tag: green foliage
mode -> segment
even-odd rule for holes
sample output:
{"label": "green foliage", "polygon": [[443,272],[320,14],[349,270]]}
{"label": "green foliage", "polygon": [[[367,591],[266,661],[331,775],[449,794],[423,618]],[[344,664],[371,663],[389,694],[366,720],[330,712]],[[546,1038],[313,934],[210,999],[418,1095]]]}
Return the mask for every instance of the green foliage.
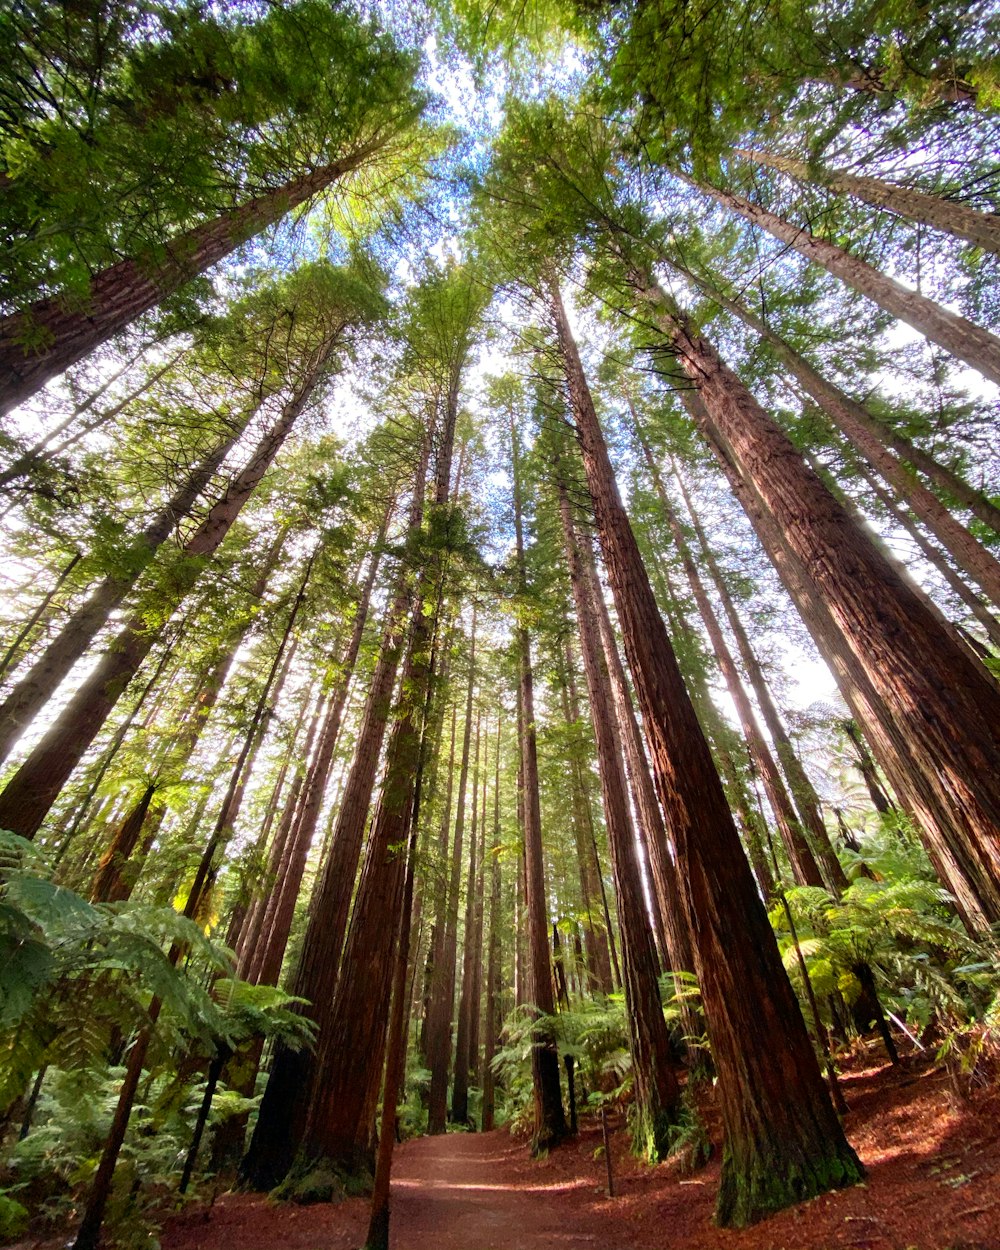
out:
{"label": "green foliage", "polygon": [[[996,991],[1000,972],[991,949],[971,939],[948,908],[948,896],[936,883],[910,878],[876,881],[863,877],[856,879],[838,901],[819,888],[795,888],[786,894],[814,992],[821,1002],[838,993],[850,1007],[863,991],[858,972],[864,964],[872,969],[883,1005],[916,1030],[948,1029],[980,1017]],[[775,906],[770,913],[786,968],[794,984],[799,977],[798,964],[783,907]]]}

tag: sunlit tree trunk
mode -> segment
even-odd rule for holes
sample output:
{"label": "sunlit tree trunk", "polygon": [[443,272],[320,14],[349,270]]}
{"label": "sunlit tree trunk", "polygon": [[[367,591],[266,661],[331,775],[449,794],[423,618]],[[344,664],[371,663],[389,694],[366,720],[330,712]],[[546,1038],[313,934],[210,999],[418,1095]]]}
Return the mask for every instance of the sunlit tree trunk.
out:
{"label": "sunlit tree trunk", "polygon": [[452,1048],[451,1032],[454,1009],[462,856],[464,840],[466,801],[473,720],[473,705],[476,675],[476,614],[474,606],[472,623],[462,745],[450,862],[447,874],[447,889],[444,912],[439,914],[440,940],[440,963],[435,949],[427,1034],[427,1065],[431,1073],[428,1101],[428,1133],[435,1134],[445,1132],[447,1124],[447,1104]]}
{"label": "sunlit tree trunk", "polygon": [[981,931],[1000,917],[1000,687],[945,626],[840,505],[705,338],[697,334],[647,275],[632,275],[651,304],[683,370],[697,391],[703,433],[709,423],[735,466],[768,511],[839,634],[845,650],[884,708],[880,721],[897,739],[911,766],[905,772],[908,803],[916,812],[931,852],[966,918]]}
{"label": "sunlit tree trunk", "polygon": [[801,182],[812,183],[849,196],[913,222],[929,226],[1000,256],[1000,215],[971,208],[953,199],[888,182],[879,178],[854,174],[755,149],[738,148],[737,155],[790,176]]}
{"label": "sunlit tree trunk", "polygon": [[[530,1000],[540,1015],[552,1016],[555,1010],[548,940],[548,920],[542,838],[534,700],[534,680],[529,632],[524,624],[518,624],[515,634],[519,670],[521,767],[523,779],[523,822],[525,857],[525,887],[528,965],[530,969]],[[532,1148],[536,1152],[558,1145],[567,1132],[561,1096],[558,1052],[552,1040],[536,1040],[532,1047],[532,1067],[534,1094],[534,1130]],[[518,584],[522,594],[526,588],[523,523],[523,491],[518,434],[511,415],[511,441],[515,534]]]}
{"label": "sunlit tree trunk", "polygon": [[848,252],[738,195],[686,178],[702,193],[761,228],[846,283],[873,302],[1000,386],[1000,338],[915,291],[909,289]]}
{"label": "sunlit tree trunk", "polygon": [[721,1226],[743,1225],[808,1196],[861,1180],[863,1170],[846,1140],[829,1099],[799,1007],[783,969],[773,933],[742,850],[711,755],[684,686],[629,523],[557,285],[550,280],[547,295],[594,508],[597,531],[622,630],[625,650],[642,713],[658,792],[673,837],[692,922],[698,974],[716,1069],[726,1142],[716,1216]]}
{"label": "sunlit tree trunk", "polygon": [[236,248],[363,163],[375,148],[361,148],[350,156],[304,174],[278,188],[203,223],[164,243],[162,259],[147,257],[122,260],[92,278],[85,298],[54,296],[0,320],[0,415],[26,400],[49,381],[126,327],[170,294],[233,252]]}
{"label": "sunlit tree trunk", "polygon": [[654,1160],[669,1152],[669,1131],[680,1110],[680,1089],[671,1062],[669,1036],[660,1001],[658,976],[659,968],[643,891],[622,754],[621,735],[595,609],[591,582],[581,552],[565,482],[559,479],[559,508],[585,667],[592,721],[597,747],[606,823],[615,877],[627,1013],[638,1123],[632,1127],[635,1147]]}

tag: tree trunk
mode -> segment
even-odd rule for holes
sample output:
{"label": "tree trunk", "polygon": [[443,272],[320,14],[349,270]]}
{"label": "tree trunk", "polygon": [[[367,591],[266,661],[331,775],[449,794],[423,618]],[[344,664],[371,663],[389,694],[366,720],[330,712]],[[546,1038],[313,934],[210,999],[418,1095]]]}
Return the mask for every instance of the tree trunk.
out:
{"label": "tree trunk", "polygon": [[745,858],[708,747],[687,694],[615,482],[614,473],[558,289],[553,280],[549,287],[550,310],[558,339],[602,549],[650,749],[657,788],[674,840],[695,942],[697,970],[716,1069],[726,1140],[716,1218],[721,1226],[743,1225],[815,1194],[860,1180],[864,1171],[846,1141],[827,1094],[797,1002],[783,969],[775,939]]}
{"label": "tree trunk", "polygon": [[[1000,509],[981,490],[977,490],[956,473],[941,463],[822,375],[760,316],[742,302],[726,294],[713,282],[671,259],[668,263],[700,287],[708,296],[759,334],[804,390],[831,419],[835,425],[868,456],[867,448],[878,448],[877,456],[885,458],[889,449],[922,473],[939,489],[1000,534]],[[907,476],[905,482],[907,493],[913,481]],[[905,472],[900,465],[894,473]]]}
{"label": "tree trunk", "polygon": [[[310,1006],[304,1009],[316,1023],[318,1037],[326,1032],[333,1008],[341,954],[378,764],[391,710],[392,692],[403,651],[412,593],[406,565],[397,572],[397,585],[387,616],[379,657],[371,680],[353,760],[341,800],[329,849],[312,895],[309,919],[298,964],[289,988],[292,993],[307,1000]],[[294,1051],[277,1043],[251,1144],[240,1168],[240,1180],[250,1188],[269,1191],[288,1173],[305,1132],[308,1104],[303,1091],[310,1089],[317,1059],[308,1051]],[[416,542],[423,519],[429,444],[425,438],[416,471],[407,524],[407,544]]]}
{"label": "tree trunk", "polygon": [[[586,918],[583,927],[589,981],[592,989],[606,995],[613,991],[612,971],[606,918],[595,924],[594,913],[597,897],[601,890],[600,871],[595,852],[596,844],[590,800],[584,768],[578,752],[574,749],[571,762],[573,801],[573,829],[580,886],[581,908]],[[570,640],[567,635],[565,659],[566,672],[563,687],[563,713],[568,726],[576,726],[581,720],[575,681],[573,677],[574,659]]]}
{"label": "tree trunk", "polygon": [[495,1120],[495,1077],[492,1065],[496,1052],[502,1018],[500,1006],[501,980],[501,927],[503,923],[501,908],[501,875],[500,858],[501,840],[500,817],[500,781],[501,719],[498,715],[495,765],[492,842],[490,856],[490,917],[486,990],[482,1099],[482,1132],[493,1131]]}
{"label": "tree trunk", "polygon": [[[548,923],[541,824],[533,677],[529,632],[524,625],[518,625],[515,632],[519,671],[521,773],[523,780],[523,816],[528,964],[531,1002],[539,1016],[553,1016],[555,1011],[548,941]],[[531,1051],[534,1098],[534,1128],[532,1151],[537,1153],[558,1145],[567,1132],[561,1096],[558,1052],[552,1039],[536,1038]],[[510,425],[518,587],[523,595],[527,587],[524,551],[522,486],[519,442],[512,413]]]}
{"label": "tree trunk", "polygon": [[34,628],[45,615],[57,594],[82,558],[80,553],[76,552],[60,573],[55,583],[28,618],[0,660],[0,679],[5,675],[14,662],[19,650]]}
{"label": "tree trunk", "polygon": [[481,733],[481,712],[477,710],[472,772],[472,806],[470,822],[469,857],[464,925],[462,982],[460,995],[455,1047],[455,1063],[452,1096],[451,1119],[453,1123],[468,1124],[468,1093],[471,1058],[472,1001],[475,960],[475,929],[478,835],[478,793]]}
{"label": "tree trunk", "polygon": [[670,1130],[680,1113],[680,1088],[672,1066],[669,1036],[660,1000],[658,975],[659,969],[643,891],[622,755],[621,735],[594,604],[592,583],[581,554],[563,472],[557,460],[559,508],[586,674],[593,729],[596,738],[607,831],[615,878],[627,1014],[637,1117],[632,1129],[633,1147],[652,1162],[666,1156],[670,1148]]}
{"label": "tree trunk", "polygon": [[[590,552],[583,546],[583,552],[588,571],[605,660],[612,684],[615,707],[625,746],[629,776],[637,808],[648,834],[653,887],[658,896],[665,927],[669,970],[673,972],[693,972],[695,965],[690,929],[665,826],[617,643]],[[682,1007],[686,1031],[690,1036],[696,1032],[694,1018],[687,1007]]]}
{"label": "tree trunk", "polygon": [[929,542],[915,522],[899,505],[888,490],[862,465],[855,461],[855,467],[893,521],[907,533],[927,561],[939,574],[948,586],[968,609],[983,628],[990,642],[996,649],[1000,651],[1000,621],[986,606],[978,596],[952,567],[939,549]]}
{"label": "tree trunk", "polygon": [[[58,295],[43,300],[26,310],[0,319],[0,416],[26,400],[50,380],[122,330],[169,295],[229,255],[235,249],[364,162],[374,149],[374,145],[294,179],[285,185],[196,226],[164,243],[162,258],[141,257],[122,260],[91,278],[88,295],[81,301]],[[46,344],[34,351],[29,344]]]}
{"label": "tree trunk", "polygon": [[187,477],[185,481],[150,521],[126,553],[128,570],[127,574],[106,576],[79,607],[74,610],[60,630],[27,672],[15,685],[0,706],[0,760],[5,759],[21,734],[51,697],[74,665],[84,654],[94,638],[139,579],[161,545],[171,534],[179,521],[189,515],[197,500],[238,438],[241,429],[236,429],[224,438]]}
{"label": "tree trunk", "polygon": [[909,221],[926,225],[972,244],[996,255],[1000,255],[1000,215],[971,208],[955,200],[892,183],[870,176],[861,176],[753,149],[737,148],[737,155],[790,176],[799,181],[823,186],[837,193],[851,196],[877,208],[885,209]]}
{"label": "tree trunk", "polygon": [[427,1065],[431,1073],[428,1101],[428,1134],[445,1133],[447,1124],[447,1103],[451,1054],[451,1033],[456,982],[457,936],[466,797],[473,718],[473,701],[476,673],[476,604],[473,610],[466,703],[452,854],[447,883],[447,900],[444,914],[437,919],[441,931],[440,966],[435,953],[427,1038]]}
{"label": "tree trunk", "polygon": [[[163,630],[149,625],[140,609],[132,616],[51,727],[15,773],[0,796],[0,825],[30,839],[34,836],[58,794]],[[177,605],[198,579],[207,558],[216,551],[274,459],[315,387],[337,339],[334,335],[314,357],[274,425],[259,442],[249,462],[182,549],[189,558],[177,571],[172,592]]]}
{"label": "tree trunk", "polygon": [[767,728],[792,792],[798,812],[807,831],[828,886],[834,894],[839,894],[849,883],[829,838],[820,810],[819,797],[795,750],[771,693],[769,686],[682,478],[675,463],[673,469],[697,538],[703,558],[717,592]]}
{"label": "tree trunk", "polygon": [[395,706],[380,795],[373,817],[332,1010],[318,1037],[308,1115],[301,1148],[306,1159],[321,1157],[349,1174],[370,1172],[373,1165],[373,1128],[384,1055],[392,987],[393,957],[403,904],[406,860],[402,850],[410,840],[423,723],[426,719],[426,700],[431,687],[430,634],[433,621],[421,611],[426,595],[420,591],[413,600],[406,657],[403,664],[399,700]]}
{"label": "tree trunk", "polygon": [[703,584],[677,517],[664,494],[661,501],[693,595],[729,693],[735,707],[753,764],[760,776],[797,884],[801,886],[824,888],[823,877],[793,807],[776,762],[761,730],[714,610]]}
{"label": "tree trunk", "polygon": [[659,288],[643,274],[645,297],[652,299],[681,367],[701,397],[697,410],[731,453],[737,469],[773,517],[835,625],[851,659],[884,706],[883,725],[897,737],[914,767],[907,780],[909,803],[917,811],[932,854],[945,873],[946,883],[969,921],[981,931],[1000,918],[1000,692],[990,675],[940,621],[823,485],[782,432],[704,338],[696,334]]}
{"label": "tree trunk", "polygon": [[697,190],[767,231],[811,261],[821,266],[898,319],[904,322],[1000,386],[1000,339],[982,328],[890,278],[864,261],[753,203],[742,196],[684,177]]}

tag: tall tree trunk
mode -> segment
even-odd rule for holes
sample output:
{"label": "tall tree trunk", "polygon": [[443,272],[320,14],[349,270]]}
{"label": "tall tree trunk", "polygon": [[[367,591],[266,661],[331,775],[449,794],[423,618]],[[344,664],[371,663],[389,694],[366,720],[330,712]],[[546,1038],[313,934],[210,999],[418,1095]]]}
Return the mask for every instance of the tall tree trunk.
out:
{"label": "tall tree trunk", "polygon": [[5,759],[21,734],[54,693],[56,689],[139,579],[161,545],[170,535],[179,521],[188,515],[242,431],[237,429],[226,436],[189,474],[183,483],[149,522],[127,552],[127,573],[107,576],[92,590],[85,601],[73,611],[56,636],[13,688],[0,706],[0,759]]}
{"label": "tall tree trunk", "polygon": [[480,1060],[480,1033],[482,1008],[485,902],[486,877],[485,868],[487,833],[487,806],[489,741],[488,734],[484,739],[483,753],[479,843],[477,857],[477,877],[475,889],[473,960],[469,1015],[469,1034],[470,1078],[477,1087],[482,1088]]}
{"label": "tall tree trunk", "polygon": [[[408,637],[378,802],[373,816],[331,1013],[319,1031],[302,1147],[305,1158],[320,1157],[351,1173],[369,1171],[374,1163],[374,1121],[386,1042],[393,971],[393,956],[405,885],[405,859],[399,848],[408,845],[418,813],[419,786],[435,688],[436,653],[448,559],[438,556],[424,563],[411,586]],[[435,511],[449,508],[450,470],[457,411],[457,389],[450,399],[439,429],[434,500]],[[426,436],[428,443],[436,432],[429,428]],[[365,1056],[359,1072],[357,1056]]]}
{"label": "tall tree trunk", "polygon": [[857,175],[754,149],[738,148],[735,153],[753,162],[781,172],[799,181],[823,186],[839,194],[845,194],[878,208],[885,209],[909,221],[926,225],[1000,256],[1000,215],[971,208],[953,199],[888,182],[876,177]]}
{"label": "tall tree trunk", "polygon": [[[50,380],[125,328],[172,293],[220,261],[241,245],[358,166],[376,149],[374,144],[289,182],[164,242],[162,258],[140,257],[121,260],[92,278],[84,300],[53,295],[25,311],[0,319],[0,415],[28,399]],[[28,344],[44,342],[45,346],[34,351]]]}
{"label": "tall tree trunk", "polygon": [[501,880],[500,851],[501,847],[500,804],[501,716],[498,716],[494,780],[492,843],[489,857],[490,869],[490,914],[486,990],[482,1098],[482,1132],[493,1131],[495,1119],[495,1076],[492,1065],[496,1052],[502,1018],[500,1009],[501,975],[501,927],[503,920],[501,909]]}
{"label": "tall tree trunk", "polygon": [[394,711],[381,790],[373,817],[332,1010],[319,1035],[302,1149],[305,1159],[321,1157],[349,1173],[370,1171],[373,1163],[373,1126],[384,1055],[392,983],[393,961],[405,881],[405,856],[400,850],[410,839],[424,708],[431,677],[429,649],[431,622],[422,612],[424,594],[418,594],[411,613],[407,653],[402,667],[401,694]]}
{"label": "tall tree trunk", "polygon": [[948,586],[968,609],[983,628],[991,644],[1000,651],[1000,621],[989,609],[948,562],[940,549],[929,542],[913,519],[899,505],[891,494],[875,476],[856,460],[855,468],[885,509],[889,516],[911,539],[931,566],[936,570]]}
{"label": "tall tree trunk", "polygon": [[699,544],[701,555],[714,585],[739,651],[742,662],[791,790],[799,814],[808,833],[828,886],[835,893],[840,893],[849,883],[832,846],[821,814],[819,797],[795,750],[774,700],[760,664],[687,489],[676,465],[672,462],[673,470]]}
{"label": "tall tree trunk", "polygon": [[[743,302],[724,292],[718,284],[670,257],[669,264],[700,287],[708,296],[760,335],[802,388],[831,419],[838,428],[868,457],[868,447],[880,458],[886,458],[888,448],[928,478],[936,487],[1000,534],[1000,509],[986,495],[914,443],[826,378],[768,324],[766,319],[752,310]],[[907,477],[904,485],[907,493],[913,481]],[[894,473],[904,472],[900,467]]]}
{"label": "tall tree trunk", "polygon": [[[578,751],[574,749],[571,760],[573,807],[573,828],[580,888],[581,908],[584,915],[583,932],[587,961],[588,979],[593,990],[609,995],[613,988],[607,921],[604,917],[596,923],[594,915],[601,886],[595,850],[596,844],[590,800],[583,764]],[[575,680],[573,676],[574,658],[570,640],[567,635],[565,658],[565,678],[562,687],[564,716],[568,726],[577,726],[581,719]]]}
{"label": "tall tree trunk", "polygon": [[477,709],[472,770],[472,805],[470,821],[469,856],[464,924],[462,980],[456,1033],[454,1074],[452,1096],[451,1118],[454,1123],[467,1124],[469,1118],[468,1107],[468,1093],[471,1058],[470,1036],[475,954],[475,926],[478,836],[478,792],[481,734],[481,713]]}
{"label": "tall tree trunk", "polygon": [[[625,747],[630,781],[637,809],[648,833],[653,887],[658,896],[665,927],[669,970],[676,972],[693,972],[695,964],[690,929],[665,826],[617,643],[591,554],[584,544],[582,549],[589,576],[606,666],[611,679],[615,707]],[[688,1034],[693,1036],[695,1020],[686,1008],[682,1008]]]}
{"label": "tall tree trunk", "polygon": [[68,564],[64,566],[51,589],[46,594],[24,623],[0,660],[0,679],[4,676],[15,661],[19,650],[34,628],[47,612],[54,599],[82,557],[80,552],[75,552]]}
{"label": "tall tree trunk", "polygon": [[1000,688],[849,516],[735,375],[647,275],[636,275],[653,304],[683,371],[697,390],[703,431],[710,422],[736,466],[775,521],[838,630],[846,652],[883,705],[882,724],[899,739],[913,766],[907,782],[908,803],[916,810],[931,851],[966,918],[981,931],[1000,917]]}
{"label": "tall tree trunk", "polygon": [[820,238],[735,193],[724,191],[684,176],[684,180],[708,197],[764,229],[811,261],[821,266],[882,308],[1000,386],[1000,338],[898,282],[834,244]]}
{"label": "tall tree trunk", "polygon": [[[412,593],[407,567],[400,566],[394,597],[388,610],[379,656],[371,681],[353,759],[327,853],[311,899],[309,919],[296,972],[291,980],[290,992],[309,1001],[308,1013],[322,1036],[331,1017],[343,943],[378,764],[390,714],[393,688],[404,648]],[[286,1175],[293,1162],[304,1133],[309,1104],[301,1092],[310,1088],[316,1060],[309,1051],[294,1051],[278,1043],[253,1136],[240,1169],[241,1180],[252,1189],[270,1190]],[[407,520],[407,544],[416,543],[423,517],[429,444],[425,438],[419,458]]]}
{"label": "tall tree trunk", "polygon": [[721,1226],[742,1225],[817,1193],[859,1181],[864,1171],[847,1143],[830,1101],[796,1000],[782,966],[775,939],[742,850],[709,749],[689,699],[615,482],[614,473],[557,285],[549,285],[550,310],[559,343],[603,553],[650,749],[657,788],[674,840],[692,925],[698,974],[716,1069],[726,1140],[716,1217]]}
{"label": "tall tree trunk", "polygon": [[[529,634],[525,625],[519,624],[515,631],[519,670],[521,767],[523,779],[523,816],[528,957],[531,1000],[540,1016],[553,1016],[555,1011],[548,941],[548,922],[542,841],[532,660]],[[534,1095],[534,1130],[532,1150],[539,1152],[559,1144],[567,1132],[561,1096],[558,1052],[553,1040],[538,1038],[531,1051]],[[518,587],[523,595],[527,587],[524,550],[522,481],[518,435],[512,414],[510,427]]]}
{"label": "tall tree trunk", "polygon": [[690,588],[739,719],[752,761],[760,776],[797,884],[823,888],[824,880],[786,789],[775,759],[763,735],[714,610],[703,584],[675,512],[664,494],[661,500]]}
{"label": "tall tree trunk", "polygon": [[605,816],[616,887],[627,1016],[638,1122],[633,1125],[633,1146],[652,1161],[665,1156],[670,1149],[670,1129],[680,1112],[680,1089],[671,1061],[669,1035],[661,1006],[658,976],[659,970],[642,884],[623,761],[620,731],[594,605],[592,583],[581,554],[566,485],[557,462],[559,507],[583,656],[604,801]]}
{"label": "tall tree trunk", "polygon": [[[15,773],[0,796],[0,826],[32,839],[56,797],[154,644],[162,629],[150,626],[139,609],[117,635],[91,674],[85,679],[58,718]],[[171,592],[177,605],[196,582],[208,557],[216,551],[274,459],[319,380],[339,334],[330,338],[314,355],[277,421],[259,442],[246,466],[231,484],[224,497],[216,503],[182,550],[188,558],[178,569]]]}
{"label": "tall tree trunk", "polygon": [[441,929],[440,967],[435,953],[427,1036],[427,1064],[431,1074],[428,1098],[428,1133],[433,1134],[444,1133],[447,1125],[447,1103],[451,1057],[451,1035],[456,981],[457,937],[466,799],[473,719],[473,703],[476,675],[476,636],[477,610],[474,602],[473,610],[466,703],[452,852],[447,882],[447,900],[444,914],[437,922]]}

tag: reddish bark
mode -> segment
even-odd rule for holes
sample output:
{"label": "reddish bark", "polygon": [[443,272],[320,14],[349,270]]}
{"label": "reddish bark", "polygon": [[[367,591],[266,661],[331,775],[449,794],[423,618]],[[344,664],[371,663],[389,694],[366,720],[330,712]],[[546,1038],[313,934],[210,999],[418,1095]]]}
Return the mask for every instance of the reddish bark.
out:
{"label": "reddish bark", "polygon": [[597,530],[622,629],[625,651],[643,716],[658,793],[672,833],[692,923],[699,980],[716,1068],[726,1143],[717,1214],[722,1226],[744,1224],[810,1195],[855,1182],[864,1174],[831,1106],[801,1014],[783,968],[774,937],[745,858],[708,747],[687,694],[615,482],[614,473],[557,286],[550,281],[548,295],[595,514]]}
{"label": "reddish bark", "polygon": [[1000,689],[840,505],[705,338],[697,334],[646,275],[633,275],[652,303],[683,371],[697,389],[702,430],[714,425],[718,440],[775,522],[842,640],[842,648],[883,706],[881,723],[911,765],[904,773],[909,806],[916,811],[928,845],[962,911],[975,927],[985,929],[1000,916]]}
{"label": "reddish bark", "polygon": [[593,728],[596,740],[607,830],[615,878],[626,1004],[638,1123],[634,1137],[636,1147],[654,1158],[669,1153],[669,1131],[680,1110],[680,1089],[671,1062],[669,1036],[660,1001],[657,958],[644,897],[622,754],[621,734],[593,600],[592,583],[581,553],[565,483],[559,480],[559,508],[584,661]]}
{"label": "reddish bark", "polygon": [[[0,797],[0,826],[33,838],[59,792],[163,630],[149,625],[140,609],[121,629],[90,675],[85,679],[58,718],[12,777]],[[336,344],[339,329],[314,354],[275,424],[263,435],[248,463],[183,547],[184,554],[190,558],[179,567],[172,592],[178,604],[197,581],[206,560],[219,546],[276,456],[313,391]]]}
{"label": "reddish bark", "polygon": [[127,326],[174,291],[221,260],[251,238],[364,162],[375,147],[364,147],[347,157],[299,176],[283,186],[225,212],[165,242],[162,258],[141,257],[122,260],[94,276],[83,302],[56,296],[41,301],[28,310],[0,319],[0,415],[23,402],[50,380]]}
{"label": "reddish bark", "polygon": [[753,149],[738,148],[735,153],[757,164],[766,166],[788,175],[799,181],[820,185],[840,194],[845,194],[878,208],[886,209],[898,216],[913,222],[927,225],[1000,256],[1000,215],[972,208],[955,200],[892,183],[876,177],[852,174],[846,171],[826,168],[780,155]]}

